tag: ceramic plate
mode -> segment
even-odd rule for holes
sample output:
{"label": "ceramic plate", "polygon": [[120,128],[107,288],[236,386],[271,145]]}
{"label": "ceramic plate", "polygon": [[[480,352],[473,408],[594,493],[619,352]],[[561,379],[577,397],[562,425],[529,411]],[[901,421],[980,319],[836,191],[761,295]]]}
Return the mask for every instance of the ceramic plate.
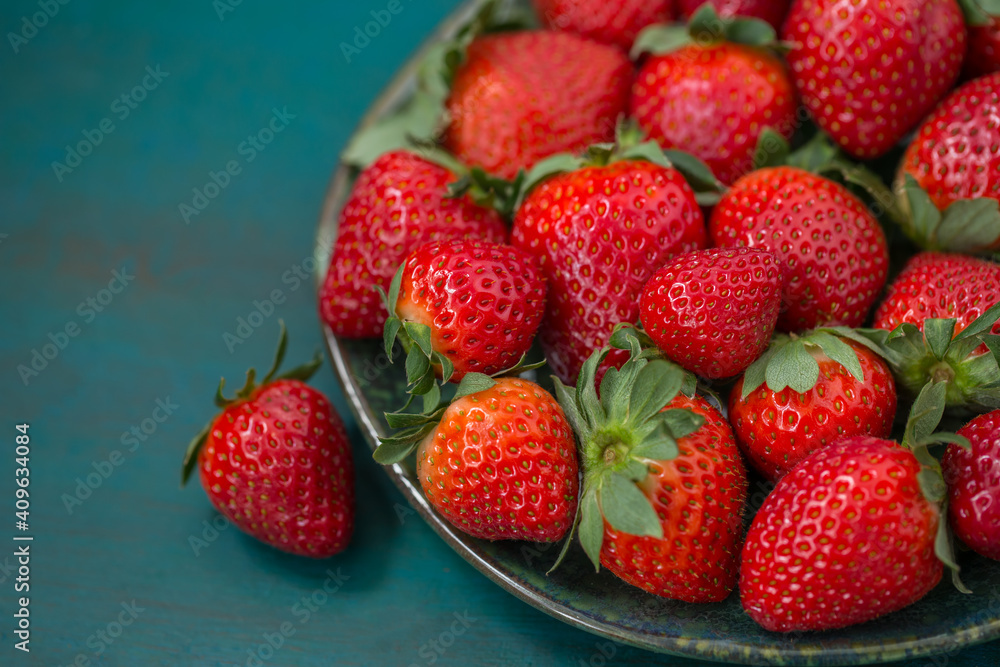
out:
{"label": "ceramic plate", "polygon": [[[933,592],[917,604],[876,621],[835,632],[784,635],[766,632],[742,613],[737,592],[723,603],[696,605],[660,599],[625,584],[606,571],[596,574],[577,544],[558,572],[546,577],[559,546],[479,540],[459,532],[432,509],[424,497],[410,463],[385,467],[387,474],[426,521],[456,552],[498,585],[529,604],[562,621],[602,637],[652,651],[737,664],[822,665],[862,665],[943,653],[1000,636],[1000,566],[970,553],[961,556],[963,581],[977,594],[965,596],[954,589],[947,575]],[[406,384],[401,365],[390,366],[379,341],[339,340],[327,329],[323,330],[335,370],[369,445],[374,449],[379,436],[388,433],[382,414],[403,405]],[[355,174],[342,165],[335,171],[324,204],[317,236],[318,279],[321,284],[340,211]],[[361,126],[367,125],[398,106],[413,91],[419,54],[409,62],[371,108]],[[475,1],[464,5],[442,24],[427,44],[452,35],[476,7]],[[767,491],[762,485],[751,486],[751,504],[758,505]]]}

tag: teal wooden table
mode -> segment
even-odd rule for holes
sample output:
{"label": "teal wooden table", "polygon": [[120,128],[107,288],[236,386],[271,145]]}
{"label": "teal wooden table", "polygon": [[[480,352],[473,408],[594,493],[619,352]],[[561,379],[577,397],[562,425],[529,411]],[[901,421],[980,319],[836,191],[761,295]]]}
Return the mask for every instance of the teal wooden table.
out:
{"label": "teal wooden table", "polygon": [[[268,364],[281,317],[291,329],[290,359],[304,359],[321,345],[309,260],[320,203],[339,151],[367,106],[421,40],[456,4],[451,0],[401,0],[401,13],[386,14],[387,1],[269,3],[252,0],[146,3],[79,0],[5,0],[0,9],[1,49],[0,264],[3,310],[0,320],[0,374],[3,388],[0,427],[0,665],[501,665],[704,665],[618,646],[569,628],[516,600],[464,563],[412,513],[369,456],[354,422],[359,514],[354,542],[348,552],[322,563],[284,556],[220,524],[198,486],[178,490],[179,465],[186,442],[213,413],[211,398],[220,375],[238,381],[247,366]],[[16,424],[28,424],[30,480],[27,531],[15,529]],[[917,665],[989,666],[1000,662],[998,647],[991,644]],[[19,597],[28,597],[29,654],[16,649]],[[348,415],[335,378],[327,365],[314,382]],[[374,12],[384,20],[377,37],[357,38]],[[29,574],[18,574],[17,550],[27,545]]]}

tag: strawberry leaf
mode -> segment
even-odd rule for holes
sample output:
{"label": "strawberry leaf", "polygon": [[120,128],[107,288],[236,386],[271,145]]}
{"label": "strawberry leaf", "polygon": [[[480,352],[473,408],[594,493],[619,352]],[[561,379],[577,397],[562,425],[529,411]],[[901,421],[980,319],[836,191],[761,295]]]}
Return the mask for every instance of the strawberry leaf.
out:
{"label": "strawberry leaf", "polygon": [[393,352],[397,336],[402,326],[402,322],[398,317],[390,316],[386,322],[383,334],[383,343],[386,355],[391,361],[393,358]]}
{"label": "strawberry leaf", "polygon": [[644,161],[659,165],[665,168],[670,168],[674,166],[658,143],[651,141],[647,141],[636,145],[621,152],[618,156],[618,160],[631,160]]}
{"label": "strawberry leaf", "polygon": [[287,349],[287,330],[283,320],[279,318],[279,340],[274,359],[270,368],[262,381],[262,385],[266,385],[271,382],[283,362]]}
{"label": "strawberry leaf", "polygon": [[578,407],[574,390],[566,386],[556,377],[552,375],[555,396],[573,430],[579,439],[583,440],[589,437],[589,426],[582,416]]}
{"label": "strawberry leaf", "polygon": [[979,336],[990,331],[1000,318],[1000,301],[988,309],[954,338],[957,340],[963,340],[975,336]]}
{"label": "strawberry leaf", "polygon": [[931,351],[938,360],[943,360],[952,342],[957,321],[953,319],[928,319],[924,321],[924,333],[927,344]]}
{"label": "strawberry leaf", "polygon": [[807,340],[821,348],[828,357],[842,366],[857,380],[863,382],[864,378],[863,369],[857,354],[849,345],[839,338],[824,331],[817,331],[809,336]]}
{"label": "strawberry leaf", "polygon": [[745,45],[762,47],[775,45],[777,38],[776,30],[767,22],[759,19],[744,17],[720,17],[712,4],[706,3],[695,11],[689,22],[689,31],[692,39],[698,44],[709,45],[722,41],[727,41]]}
{"label": "strawberry leaf", "polygon": [[373,453],[373,459],[381,465],[391,465],[398,463],[406,458],[417,449],[419,442],[416,438],[406,438],[400,439],[384,438]]}
{"label": "strawberry leaf", "polygon": [[[676,396],[680,390],[684,379],[684,372],[672,363],[662,360],[653,360],[640,369],[631,386],[627,387],[628,415],[625,421],[626,425],[632,428],[638,427],[663,410]],[[613,408],[608,411],[611,415]]]}
{"label": "strawberry leaf", "polygon": [[790,340],[787,336],[778,336],[772,343],[764,353],[745,370],[741,399],[745,399],[765,382],[766,378],[766,372],[769,364],[774,357]]}
{"label": "strawberry leaf", "polygon": [[604,536],[604,522],[597,496],[598,490],[597,489],[585,494],[580,506],[581,517],[579,528],[579,538],[585,552],[598,572],[600,568],[600,553]]}
{"label": "strawberry leaf", "polygon": [[819,366],[817,361],[807,350],[802,340],[793,340],[779,350],[769,362],[765,373],[767,385],[771,391],[778,392],[782,391],[787,387],[800,394],[811,390],[816,384],[819,378]]}
{"label": "strawberry leaf", "polygon": [[631,59],[636,60],[645,54],[660,55],[673,52],[693,42],[687,27],[676,25],[656,24],[643,29],[639,34],[634,42],[629,54]]}
{"label": "strawberry leaf", "polygon": [[961,593],[972,594],[971,590],[966,587],[959,577],[960,569],[956,561],[954,552],[953,537],[948,525],[947,516],[947,502],[943,502],[939,515],[938,528],[935,539],[935,554],[940,561],[952,571],[952,583]]}
{"label": "strawberry leaf", "polygon": [[935,249],[967,253],[980,253],[994,245],[1000,238],[1000,202],[990,198],[958,200],[949,205],[941,216],[940,224],[936,231]]}
{"label": "strawberry leaf", "polygon": [[467,373],[461,380],[455,393],[454,400],[491,389],[496,385],[496,381],[492,378],[486,375],[479,373]]}
{"label": "strawberry leaf", "polygon": [[665,418],[661,418],[655,430],[647,436],[644,440],[634,447],[630,453],[635,459],[654,461],[667,461],[675,459],[679,454],[679,449],[677,443],[672,434],[670,426]]}
{"label": "strawberry leaf", "polygon": [[958,3],[962,10],[967,24],[971,27],[981,27],[989,25],[991,16],[995,16],[1000,15],[1000,3],[995,0],[958,0]]}
{"label": "strawberry leaf", "polygon": [[647,498],[631,479],[621,474],[613,473],[607,476],[601,490],[601,506],[606,520],[615,530],[633,535],[663,538],[663,529],[658,516]]}
{"label": "strawberry leaf", "polygon": [[575,171],[583,166],[583,161],[580,157],[564,153],[551,156],[536,163],[520,180],[520,189],[515,198],[514,210],[520,209],[524,199],[532,190],[543,182],[556,175]]}
{"label": "strawberry leaf", "polygon": [[934,433],[944,415],[945,403],[946,382],[932,382],[927,383],[921,390],[914,402],[906,426],[903,443],[911,447],[923,441]]}
{"label": "strawberry leaf", "polygon": [[987,346],[993,356],[998,367],[1000,367],[1000,335],[988,334],[982,334],[980,337],[985,345]]}
{"label": "strawberry leaf", "polygon": [[197,464],[198,459],[198,455],[205,443],[210,432],[211,427],[211,423],[205,426],[190,442],[186,450],[182,465],[181,482],[181,489],[185,486]]}
{"label": "strawberry leaf", "polygon": [[408,353],[405,364],[406,377],[409,385],[414,386],[418,384],[428,374],[431,369],[428,357],[417,345],[412,345]]}
{"label": "strawberry leaf", "polygon": [[726,186],[717,179],[715,175],[705,162],[686,152],[674,149],[670,149],[662,151],[674,168],[682,174],[695,192],[699,195],[709,196],[709,199],[698,198],[699,203],[703,205],[710,205],[718,202],[722,192],[726,191]]}
{"label": "strawberry leaf", "polygon": [[758,140],[753,159],[753,169],[760,169],[781,166],[787,164],[790,153],[790,146],[788,140],[772,128],[768,126],[763,128]]}
{"label": "strawberry leaf", "polygon": [[696,432],[705,424],[705,418],[687,409],[670,409],[660,413],[660,419],[665,423],[674,439],[680,439]]}
{"label": "strawberry leaf", "polygon": [[424,413],[431,413],[435,411],[439,408],[441,401],[441,395],[440,386],[436,383],[434,383],[430,390],[422,396]]}
{"label": "strawberry leaf", "polygon": [[832,162],[839,153],[839,149],[831,143],[829,139],[823,132],[817,132],[813,138],[796,151],[788,155],[787,165],[811,172],[817,173]]}

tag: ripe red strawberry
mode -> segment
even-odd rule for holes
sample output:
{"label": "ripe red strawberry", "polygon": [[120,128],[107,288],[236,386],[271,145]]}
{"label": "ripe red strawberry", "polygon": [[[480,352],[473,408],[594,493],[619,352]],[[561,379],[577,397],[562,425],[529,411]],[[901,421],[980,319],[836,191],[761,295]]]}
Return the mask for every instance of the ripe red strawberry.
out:
{"label": "ripe red strawberry", "polygon": [[984,25],[968,27],[968,52],[965,59],[962,74],[965,79],[973,79],[1000,71],[1000,20],[994,16],[988,16]]}
{"label": "ripe red strawberry", "polygon": [[604,518],[604,538],[600,556],[601,564],[629,584],[663,597],[699,603],[725,600],[736,586],[738,561],[742,536],[742,516],[747,484],[745,471],[729,425],[723,416],[703,398],[678,394],[665,409],[687,409],[705,420],[696,432],[677,439],[678,456],[672,460],[656,462],[637,484],[660,519],[663,537],[638,536],[615,530]]}
{"label": "ripe red strawberry", "polygon": [[797,101],[794,87],[781,61],[764,49],[726,42],[709,44],[690,44],[674,51],[650,57],[640,69],[632,89],[630,111],[649,136],[666,148],[680,148],[705,161],[722,182],[731,183],[753,169],[753,157],[763,130],[769,127],[789,140],[795,130]]}
{"label": "ripe red strawberry", "polygon": [[[897,396],[893,377],[887,364],[869,348],[851,340],[837,338],[828,333],[820,333],[794,341],[780,337],[765,363],[774,370],[791,357],[787,345],[802,345],[815,367],[809,374],[796,368],[791,372],[807,379],[799,386],[769,386],[761,372],[739,378],[729,397],[729,417],[740,448],[752,466],[771,481],[776,481],[812,452],[848,437],[863,436],[886,438],[891,433],[897,406]],[[784,358],[775,361],[776,353]],[[781,385],[776,380],[770,384]]]}
{"label": "ripe red strawberry", "polygon": [[[791,0],[707,0],[714,6],[720,17],[729,18],[738,16],[756,18],[768,22],[776,30],[780,30],[788,11]],[[686,19],[692,16],[700,6],[706,4],[706,0],[679,0],[679,7],[681,16]]]}
{"label": "ripe red strawberry", "polygon": [[182,485],[197,465],[203,487],[214,507],[242,531],[282,551],[314,558],[326,558],[347,548],[354,524],[354,486],[351,448],[342,421],[325,396],[304,383],[321,363],[321,356],[302,367],[275,378],[285,350],[284,324],[274,365],[259,386],[254,383],[254,370],[248,372],[246,384],[233,400],[222,398],[223,380],[215,402],[224,410],[192,441],[184,461]]}
{"label": "ripe red strawberry", "polygon": [[[925,320],[932,318],[955,318],[957,322],[954,334],[958,334],[1000,300],[1000,266],[987,261],[959,254],[922,252],[912,258],[889,287],[885,297],[877,309],[873,326],[879,329],[892,330],[903,323],[912,324],[923,330]],[[996,326],[993,333],[1000,333],[1000,326]]]}
{"label": "ripe red strawberry", "polygon": [[732,377],[742,372],[763,353],[770,343],[780,309],[783,283],[783,269],[772,252],[748,248],[724,248],[698,251],[675,258],[657,272],[643,289],[640,304],[640,319],[645,330],[667,358],[696,374],[713,379]]}
{"label": "ripe red strawberry", "polygon": [[[515,367],[530,348],[544,313],[547,285],[534,257],[514,247],[466,239],[452,239],[423,245],[409,255],[400,269],[399,283],[394,282],[388,298],[394,313],[387,324],[386,343],[390,346],[398,334],[411,354],[429,357],[427,366],[408,367],[408,372],[422,371],[432,379],[434,374],[458,383],[469,371],[492,375]],[[431,354],[427,355],[415,338],[430,343]],[[449,367],[443,373],[442,363]]]}
{"label": "ripe red strawberry", "polygon": [[466,164],[507,179],[513,178],[521,168],[528,169],[541,159],[560,152],[579,153],[590,144],[614,140],[617,118],[625,113],[632,76],[631,64],[619,49],[563,32],[531,31],[493,34],[478,38],[468,47],[466,59],[457,69],[446,105],[450,122],[444,134],[444,145]]}
{"label": "ripe red strawberry", "polygon": [[949,445],[941,463],[949,490],[949,515],[951,524],[956,536],[978,553],[989,558],[1000,560],[1000,409],[977,417],[957,432],[971,441],[971,451],[954,444]]}
{"label": "ripe red strawberry", "polygon": [[787,57],[798,92],[819,126],[848,152],[859,158],[873,158],[884,154],[925,117],[956,81],[966,49],[966,30],[963,16],[956,0],[795,0],[783,28],[782,41],[793,44]]}
{"label": "ripe red strawberry", "polygon": [[[939,225],[922,233],[916,229],[915,240],[926,248],[975,252],[987,249],[1000,250],[1000,217],[996,203],[992,204],[993,224],[979,232],[980,225],[972,225],[967,217],[959,212],[960,218],[949,226],[948,216],[957,214],[955,210],[947,210],[957,201],[978,198],[1000,200],[1000,124],[1000,72],[967,83],[948,96],[921,125],[916,137],[907,150],[900,168],[899,177],[901,181],[910,175],[925,192],[935,206],[945,214]],[[964,206],[978,206],[986,202],[965,202]],[[915,206],[911,198],[910,207]]]}
{"label": "ripe red strawberry", "polygon": [[567,31],[603,43],[617,46],[627,51],[641,30],[649,25],[671,21],[673,17],[673,0],[542,0],[533,0],[534,7],[543,24],[549,29]]}
{"label": "ripe red strawberry", "polygon": [[[875,315],[875,329],[869,337],[880,345],[900,384],[911,394],[916,395],[928,381],[943,382],[947,385],[946,403],[948,407],[984,412],[1000,407],[1000,369],[988,346],[998,349],[989,333],[1000,334],[1000,267],[990,262],[958,254],[923,252],[913,257],[889,288]],[[886,332],[896,330],[891,339]]]}
{"label": "ripe red strawberry", "polygon": [[[581,366],[592,352],[603,347],[615,326],[622,322],[635,323],[639,317],[639,293],[654,271],[673,256],[705,246],[704,220],[692,189],[677,170],[643,161],[623,161],[555,175],[532,190],[515,216],[511,244],[537,256],[549,284],[546,318],[538,335],[549,364],[560,379],[574,385]],[[610,366],[623,364],[626,355],[618,350],[608,359]]]}
{"label": "ripe red strawberry", "polygon": [[738,181],[723,198],[713,212],[709,225],[710,238],[715,246],[761,248],[774,252],[785,264],[784,310],[779,318],[777,329],[784,331],[800,331],[828,325],[861,326],[886,281],[888,268],[888,249],[884,234],[878,222],[861,201],[839,184],[796,168],[779,167],[759,170]]}
{"label": "ripe red strawberry", "polygon": [[609,369],[602,382],[599,400],[595,388],[595,374],[605,351],[596,351],[586,363],[574,396],[569,388],[557,383],[557,394],[580,439],[584,479],[579,520],[580,541],[595,567],[602,565],[628,583],[661,597],[701,603],[725,600],[735,586],[747,485],[746,472],[724,417],[703,398],[679,394],[685,375],[677,366],[662,360],[646,361],[633,338],[632,355],[620,370]]}
{"label": "ripe red strawberry", "polygon": [[506,227],[496,211],[476,205],[468,196],[449,198],[447,187],[458,178],[449,170],[407,151],[395,151],[384,155],[360,174],[340,215],[338,231],[329,266],[319,297],[320,318],[339,336],[350,338],[378,337],[382,335],[387,315],[376,288],[386,289],[400,264],[411,251],[426,242],[451,238],[479,238],[498,243],[506,241]]}
{"label": "ripe red strawberry", "polygon": [[784,632],[833,629],[861,623],[903,608],[919,600],[939,582],[943,568],[934,551],[940,516],[938,507],[923,496],[918,476],[922,467],[911,451],[890,441],[867,437],[849,438],[813,453],[782,478],[759,510],[750,527],[743,550],[740,583],[741,604],[750,617],[769,631]]}
{"label": "ripe red strawberry", "polygon": [[543,542],[559,541],[569,529],[575,516],[578,499],[578,467],[573,432],[556,400],[537,384],[517,378],[492,379],[480,374],[468,374],[460,385],[454,401],[445,408],[436,408],[426,414],[426,420],[393,438],[385,438],[374,456],[379,463],[396,463],[417,449],[417,475],[428,500],[452,525],[473,536],[489,540],[516,539]]}

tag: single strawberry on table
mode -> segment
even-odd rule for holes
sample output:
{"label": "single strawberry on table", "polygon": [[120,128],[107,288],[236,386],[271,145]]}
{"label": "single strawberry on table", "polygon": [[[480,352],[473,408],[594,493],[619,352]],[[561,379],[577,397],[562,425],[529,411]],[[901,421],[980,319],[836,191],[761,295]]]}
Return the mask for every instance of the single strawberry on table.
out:
{"label": "single strawberry on table", "polygon": [[759,19],[767,22],[776,30],[780,30],[789,9],[791,0],[679,0],[679,8],[681,16],[686,19],[695,14],[698,9],[708,1],[715,9],[721,18],[733,18],[739,16]]}
{"label": "single strawberry on table", "polygon": [[693,17],[689,29],[677,26],[657,27],[643,33],[633,50],[634,54],[651,53],[638,72],[631,94],[630,112],[650,137],[665,148],[679,148],[705,161],[721,181],[730,184],[754,168],[754,155],[764,129],[768,127],[789,140],[796,129],[796,92],[784,65],[778,57],[766,48],[775,43],[775,30],[761,21],[746,19],[720,19],[710,7],[704,7]]}
{"label": "single strawberry on table", "polygon": [[601,565],[626,582],[657,596],[697,603],[717,602],[726,598],[735,588],[747,486],[746,472],[726,419],[703,398],[682,393],[686,375],[680,368],[659,358],[650,361],[634,342],[629,360],[619,369],[607,370],[597,395],[595,374],[606,351],[596,351],[587,362],[575,391],[557,382],[557,394],[579,437],[584,479],[579,518],[579,540],[596,569]]}
{"label": "single strawberry on table", "polygon": [[381,464],[397,463],[417,451],[417,475],[429,503],[455,527],[475,537],[492,540],[515,539],[542,542],[559,541],[571,527],[578,503],[578,464],[573,432],[560,406],[551,395],[535,383],[518,378],[493,378],[477,373],[466,373],[451,404],[444,405],[432,400],[423,414],[387,414],[388,425],[402,429],[394,435],[383,439],[373,458]]}
{"label": "single strawberry on table", "polygon": [[785,265],[784,308],[776,328],[786,332],[804,331],[823,326],[861,326],[880,292],[888,276],[888,248],[884,232],[875,217],[858,198],[840,184],[795,167],[772,167],[755,171],[736,182],[714,209],[709,224],[709,235],[714,246],[760,248],[773,252]]}
{"label": "single strawberry on table", "polygon": [[971,449],[967,450],[955,444],[950,444],[941,462],[949,491],[949,518],[955,535],[979,554],[1000,561],[1000,410],[977,416],[956,433],[970,440]]}
{"label": "single strawberry on table", "polygon": [[657,272],[643,289],[640,301],[640,320],[646,332],[669,360],[702,377],[716,379],[737,376],[759,357],[770,344],[781,306],[784,270],[772,252],[751,248],[716,248],[689,253],[675,258]]}
{"label": "single strawberry on table", "polygon": [[948,96],[920,126],[900,165],[896,186],[908,215],[905,231],[919,245],[928,249],[974,253],[1000,250],[1000,152],[996,149],[1000,143],[1000,71],[966,83]]}
{"label": "single strawberry on table", "polygon": [[533,5],[543,25],[550,29],[570,32],[606,44],[614,45],[626,50],[630,49],[636,37],[642,29],[652,24],[665,23],[673,19],[673,0],[533,0]]}
{"label": "single strawberry on table", "polygon": [[966,49],[966,29],[962,12],[955,0],[794,0],[780,37],[790,47],[787,58],[799,94],[820,128],[854,157],[868,159],[883,155],[917,125],[950,89],[959,75]]}
{"label": "single strawberry on table", "polygon": [[632,78],[631,63],[619,49],[568,33],[549,31],[522,31],[482,35],[469,44],[464,59],[454,72],[449,95],[445,103],[448,121],[443,137],[443,145],[465,163],[506,179],[513,179],[520,169],[529,169],[542,159],[562,152],[577,153],[594,143],[613,141],[618,117],[626,113]]}
{"label": "single strawberry on table", "polygon": [[767,352],[734,385],[729,398],[729,418],[738,443],[748,462],[770,481],[777,481],[808,455],[847,437],[866,436],[886,439],[891,433],[897,408],[897,396],[894,379],[886,362],[865,344],[851,339],[858,337],[847,331],[819,330],[803,336],[778,336]]}
{"label": "single strawberry on table", "polygon": [[320,319],[338,336],[349,338],[378,337],[382,335],[387,315],[377,289],[387,289],[400,264],[411,251],[426,242],[451,238],[475,238],[498,243],[506,241],[506,226],[497,211],[477,204],[467,195],[456,197],[449,196],[448,186],[459,178],[448,169],[408,151],[399,150],[384,154],[360,174],[340,214],[338,230],[327,273],[319,294]]}
{"label": "single strawberry on table", "polygon": [[[511,244],[537,256],[549,284],[548,305],[539,338],[549,364],[563,382],[574,384],[585,360],[607,342],[615,326],[622,322],[635,323],[639,316],[639,292],[655,271],[674,255],[702,248],[706,241],[703,215],[691,186],[654,145],[646,144],[629,150],[609,153],[595,150],[587,163],[569,157],[547,174],[536,184],[530,178],[525,186],[529,191],[514,218]],[[626,354],[618,349],[605,361],[607,365],[623,364]]]}
{"label": "single strawberry on table", "polygon": [[1000,407],[1000,369],[992,351],[1000,350],[996,335],[1000,333],[1000,267],[986,260],[953,253],[928,252],[914,255],[889,287],[875,314],[873,330],[866,333],[880,348],[892,367],[901,387],[914,396],[930,379],[947,385],[946,404],[951,408],[983,413]]}
{"label": "single strawberry on table", "polygon": [[387,301],[391,313],[385,332],[385,344],[390,357],[395,340],[399,338],[408,352],[407,373],[418,394],[429,391],[436,375],[447,381],[459,382],[470,371],[492,376],[517,366],[531,346],[544,314],[547,286],[534,256],[511,246],[467,239],[453,239],[432,242],[419,247],[406,258],[389,289]]}
{"label": "single strawberry on table", "polygon": [[314,558],[327,558],[347,548],[354,525],[354,486],[351,448],[341,419],[324,395],[304,383],[321,364],[321,358],[276,377],[287,346],[284,323],[274,364],[258,386],[253,368],[248,372],[246,385],[231,399],[223,398],[224,379],[219,386],[215,402],[222,410],[190,444],[183,463],[182,486],[197,466],[202,486],[214,507],[242,531],[282,551]]}

